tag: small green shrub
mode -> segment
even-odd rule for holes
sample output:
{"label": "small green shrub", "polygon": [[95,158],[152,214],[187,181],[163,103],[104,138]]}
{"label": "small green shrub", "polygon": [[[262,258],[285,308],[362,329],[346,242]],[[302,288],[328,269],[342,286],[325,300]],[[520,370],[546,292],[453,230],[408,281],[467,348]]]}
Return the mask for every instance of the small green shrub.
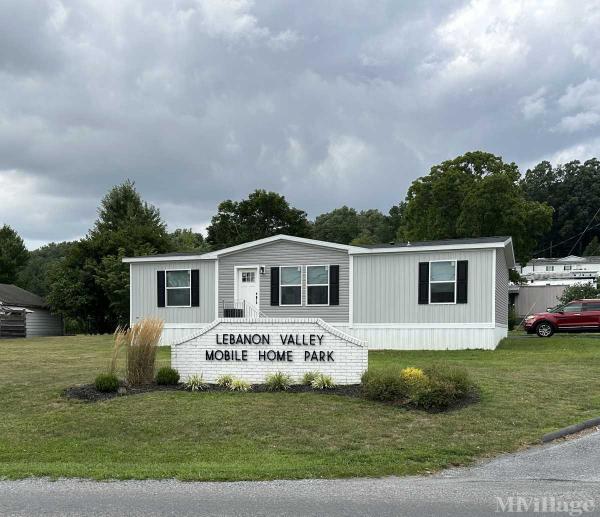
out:
{"label": "small green shrub", "polygon": [[173,367],[166,366],[159,369],[156,376],[156,383],[159,385],[176,385],[179,383],[180,377],[179,373]]}
{"label": "small green shrub", "polygon": [[265,382],[266,386],[269,391],[285,391],[289,389],[293,382],[291,376],[286,374],[282,372],[276,372],[276,373],[268,375]]}
{"label": "small green shrub", "polygon": [[379,401],[405,401],[409,396],[409,387],[406,379],[402,377],[397,369],[390,368],[379,370],[367,370],[362,376],[361,380],[363,393],[366,398]]}
{"label": "small green shrub", "polygon": [[426,409],[433,409],[442,410],[447,408],[466,398],[475,388],[475,386],[466,370],[446,365],[434,365],[424,370],[429,380],[418,390],[412,394],[412,400],[416,406]]}
{"label": "small green shrub", "polygon": [[185,388],[190,391],[202,391],[207,388],[207,384],[203,380],[203,374],[198,375],[196,374],[192,374],[185,383]]}
{"label": "small green shrub", "polygon": [[315,371],[309,371],[304,374],[302,380],[302,384],[307,385],[312,385],[312,382],[318,377],[319,373]]}
{"label": "small green shrub", "polygon": [[234,379],[231,383],[229,387],[230,390],[233,391],[245,392],[250,391],[251,387],[250,383],[244,380],[240,379]]}
{"label": "small green shrub", "polygon": [[97,376],[94,383],[96,388],[99,392],[108,393],[113,393],[118,391],[119,385],[119,381],[116,375],[111,373],[104,373]]}
{"label": "small green shrub", "polygon": [[315,378],[311,383],[312,389],[330,389],[335,387],[335,383],[330,376],[322,374],[318,374]]}
{"label": "small green shrub", "polygon": [[222,375],[216,381],[217,385],[227,388],[229,388],[234,380],[233,376],[229,375]]}

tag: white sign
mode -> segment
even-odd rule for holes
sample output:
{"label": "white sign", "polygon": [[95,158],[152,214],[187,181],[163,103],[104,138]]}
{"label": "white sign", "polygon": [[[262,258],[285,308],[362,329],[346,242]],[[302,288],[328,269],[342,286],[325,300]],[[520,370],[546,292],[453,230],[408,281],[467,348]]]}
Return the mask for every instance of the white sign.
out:
{"label": "white sign", "polygon": [[202,375],[205,382],[213,383],[222,375],[228,374],[252,383],[263,383],[267,375],[280,371],[291,375],[295,382],[300,382],[304,373],[312,371],[330,375],[336,384],[358,384],[368,362],[368,349],[361,341],[331,326],[319,319],[294,319],[221,319],[208,326],[197,335],[172,347],[172,366],[177,369],[184,381],[194,374]]}

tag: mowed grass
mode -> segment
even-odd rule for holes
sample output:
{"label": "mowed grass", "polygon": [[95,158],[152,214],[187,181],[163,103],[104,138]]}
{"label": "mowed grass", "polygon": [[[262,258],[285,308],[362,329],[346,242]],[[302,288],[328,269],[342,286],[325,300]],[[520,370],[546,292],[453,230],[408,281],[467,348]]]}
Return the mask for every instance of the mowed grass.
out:
{"label": "mowed grass", "polygon": [[[481,388],[481,403],[440,415],[405,410],[360,399],[320,394],[265,394],[161,392],[125,397],[101,403],[84,403],[66,400],[60,393],[69,385],[89,382],[108,364],[113,341],[108,336],[92,336],[0,341],[0,477],[17,478],[31,476],[110,478],[176,478],[188,480],[229,480],[398,475],[417,474],[468,463],[478,458],[514,450],[538,441],[544,433],[600,414],[600,338],[572,335],[546,339],[511,337],[496,351],[424,352],[387,351],[370,353],[370,368],[382,368],[388,365],[423,367],[438,360],[466,367]],[[160,349],[159,363],[169,364],[169,349]]]}

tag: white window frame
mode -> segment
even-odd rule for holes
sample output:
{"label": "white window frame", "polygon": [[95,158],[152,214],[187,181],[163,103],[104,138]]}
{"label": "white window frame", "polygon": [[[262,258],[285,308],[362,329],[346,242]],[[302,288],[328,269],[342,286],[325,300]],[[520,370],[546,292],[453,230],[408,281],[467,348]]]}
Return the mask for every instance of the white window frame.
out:
{"label": "white window frame", "polygon": [[570,265],[565,265],[564,267],[564,271],[570,271],[572,270],[572,266]]}
{"label": "white window frame", "polygon": [[545,271],[548,272],[553,272],[554,270],[554,266],[552,265],[546,265],[545,267]]}
{"label": "white window frame", "polygon": [[[303,305],[303,270],[302,265],[287,265],[281,266],[280,264],[279,269],[279,306],[286,307],[298,307]],[[282,287],[300,287],[300,304],[282,304]],[[300,284],[282,284],[282,268],[295,268],[299,269],[300,273]]]}
{"label": "white window frame", "polygon": [[[457,293],[457,267],[458,259],[444,259],[442,260],[437,260],[429,261],[429,304],[442,305],[456,305]],[[451,283],[452,281],[454,284],[454,302],[433,302],[431,294],[431,285],[441,283]],[[432,269],[431,264],[440,262],[454,262],[454,281],[445,280],[441,280],[432,281],[431,279]]]}
{"label": "white window frame", "polygon": [[[168,269],[164,270],[165,274],[165,308],[187,308],[191,307],[191,269],[181,268],[182,269],[176,268],[178,269]],[[187,289],[183,287],[167,287],[168,283],[167,280],[168,272],[173,272],[175,271],[187,271],[189,276],[189,286],[186,288],[189,289],[189,299],[190,301],[188,305],[168,305],[168,290],[179,289]]]}
{"label": "white window frame", "polygon": [[[330,264],[314,264],[305,266],[306,272],[305,279],[306,277],[305,284],[306,294],[305,298],[306,306],[316,307],[323,306],[330,306]],[[313,304],[309,303],[308,292],[309,286],[319,287],[327,286],[327,303],[323,304]],[[308,277],[308,267],[325,267],[327,272],[327,277],[328,281],[327,284],[309,284]]]}

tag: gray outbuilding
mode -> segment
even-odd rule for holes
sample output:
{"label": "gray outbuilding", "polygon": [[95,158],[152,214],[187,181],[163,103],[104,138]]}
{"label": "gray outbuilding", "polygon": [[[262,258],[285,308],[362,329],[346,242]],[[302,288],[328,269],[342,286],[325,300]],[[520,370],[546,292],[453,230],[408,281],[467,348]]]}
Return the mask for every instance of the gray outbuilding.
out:
{"label": "gray outbuilding", "polygon": [[[0,326],[4,320],[5,326],[20,327],[24,325],[24,329],[10,331],[6,330],[5,337],[27,337],[64,335],[64,327],[62,317],[52,314],[44,300],[39,296],[26,290],[11,284],[0,284],[0,312],[4,313]],[[22,313],[22,319],[17,318]]]}

